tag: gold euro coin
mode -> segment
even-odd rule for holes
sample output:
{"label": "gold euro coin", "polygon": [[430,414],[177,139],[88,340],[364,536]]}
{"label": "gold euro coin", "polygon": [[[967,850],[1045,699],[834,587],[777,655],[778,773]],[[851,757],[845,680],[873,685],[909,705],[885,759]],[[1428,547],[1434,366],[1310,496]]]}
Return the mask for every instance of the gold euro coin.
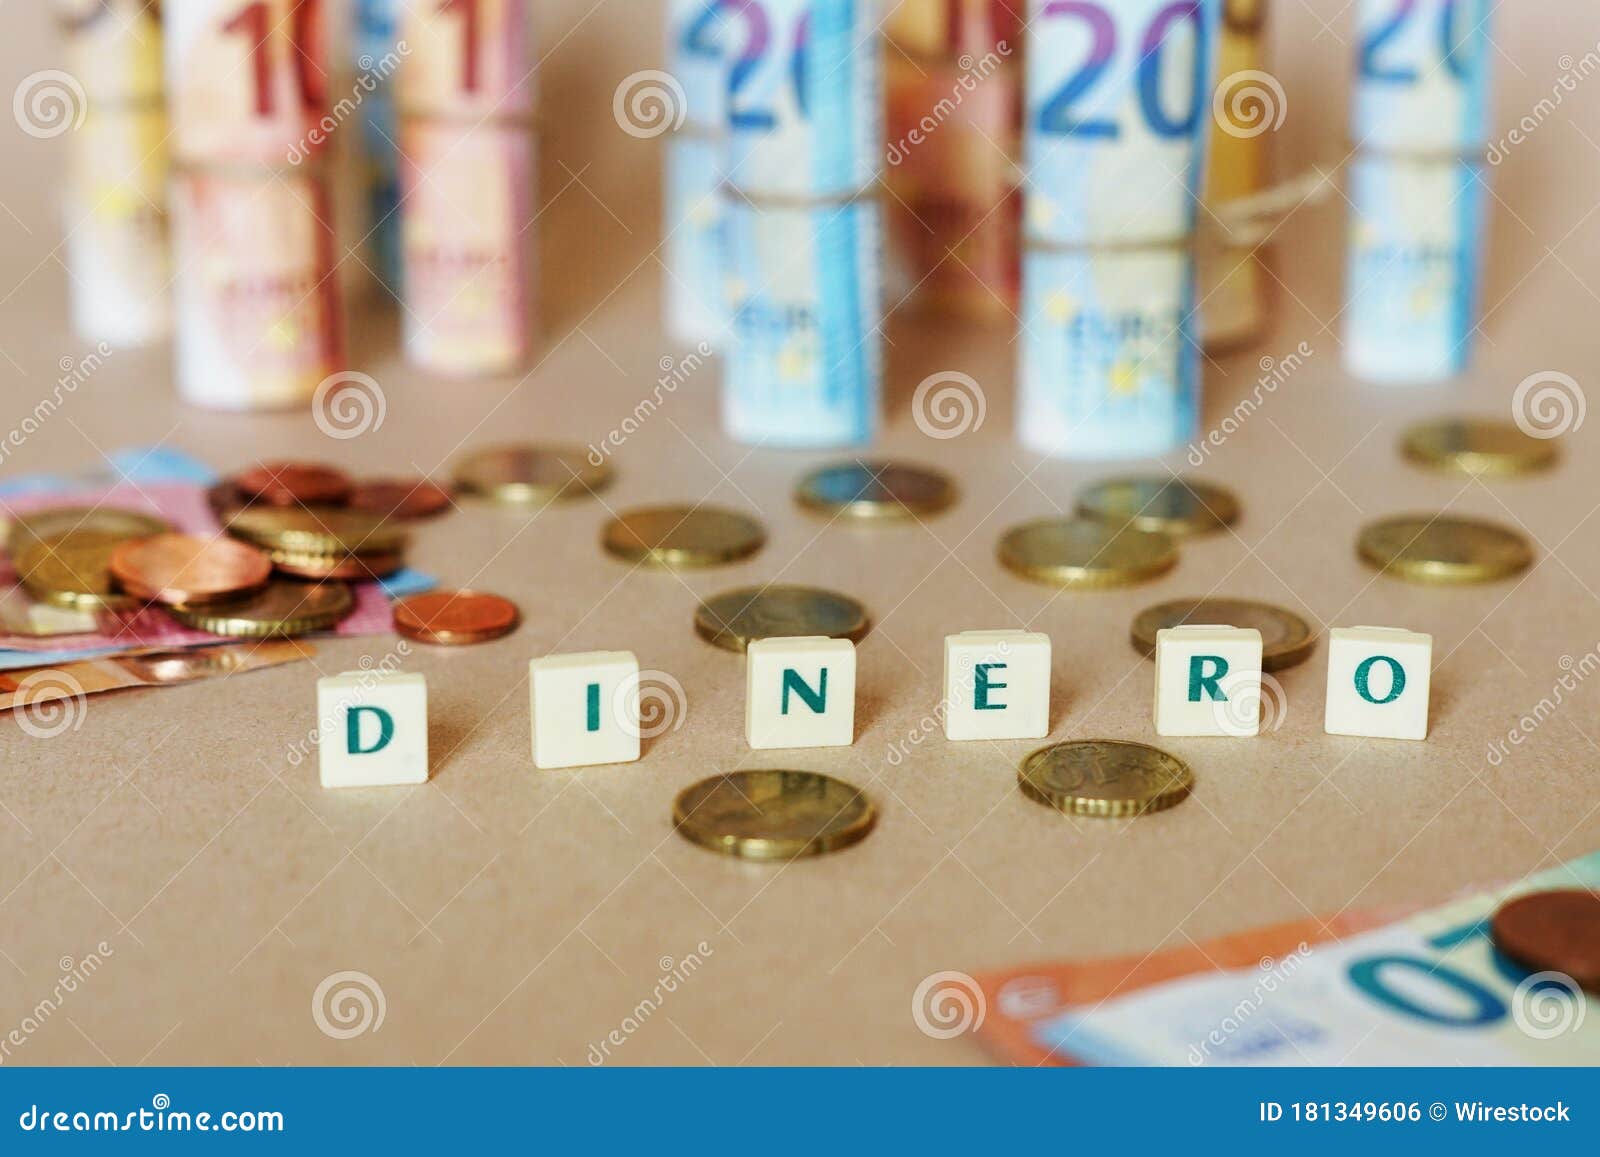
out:
{"label": "gold euro coin", "polygon": [[1025,579],[1072,588],[1094,589],[1124,586],[1156,577],[1171,569],[1177,562],[1176,546],[1168,535],[1086,519],[1046,519],[1017,526],[1003,535],[998,552],[1002,565]]}
{"label": "gold euro coin", "polygon": [[795,498],[802,507],[817,513],[862,521],[904,520],[937,514],[952,505],[956,497],[956,487],[947,475],[930,469],[891,462],[850,461],[822,467],[805,476],[798,485]]}
{"label": "gold euro coin", "polygon": [[744,652],[751,641],[776,637],[824,636],[859,641],[867,632],[871,623],[864,605],[849,596],[822,589],[795,585],[776,585],[732,590],[708,600],[697,608],[694,623],[696,631],[703,639],[727,651]]}
{"label": "gold euro coin", "polygon": [[369,512],[344,508],[254,505],[234,512],[226,521],[226,530],[230,534],[267,550],[303,556],[365,554],[389,554],[402,550],[410,537],[405,526]]}
{"label": "gold euro coin", "polygon": [[783,770],[749,770],[708,778],[679,793],[673,808],[674,827],[685,839],[726,855],[749,860],[785,860],[822,854],[855,845],[869,834],[877,819],[876,808],[859,789],[843,781],[817,773]]}
{"label": "gold euro coin", "polygon": [[404,554],[397,552],[334,554],[299,553],[291,551],[272,550],[268,552],[268,557],[275,569],[285,575],[312,580],[339,579],[366,581],[383,579],[402,569],[405,564]]}
{"label": "gold euro coin", "polygon": [[1036,750],[1023,760],[1018,774],[1020,789],[1031,799],[1071,815],[1105,818],[1135,817],[1172,808],[1190,795],[1195,781],[1188,763],[1159,749],[1130,741],[1093,740],[1062,743]]}
{"label": "gold euro coin", "polygon": [[118,611],[135,609],[142,602],[138,598],[118,592],[111,570],[111,557],[120,545],[132,540],[123,535],[100,531],[76,530],[51,535],[29,542],[14,558],[21,584],[34,598],[55,606],[85,611],[109,610]]}
{"label": "gold euro coin", "polygon": [[306,634],[331,628],[351,613],[356,603],[350,587],[341,582],[306,583],[274,578],[263,590],[247,597],[226,602],[168,608],[168,613],[184,626],[218,635],[243,638],[287,637]]}
{"label": "gold euro coin", "polygon": [[576,498],[601,491],[612,479],[612,468],[604,459],[596,466],[586,448],[573,445],[518,444],[490,447],[474,452],[457,464],[454,483],[460,492],[510,506],[541,506],[558,499]]}
{"label": "gold euro coin", "polygon": [[1522,475],[1547,469],[1557,461],[1560,452],[1554,441],[1531,437],[1511,422],[1471,418],[1452,418],[1412,425],[1403,435],[1401,445],[1404,456],[1414,463],[1434,469],[1468,475],[1504,477]]}
{"label": "gold euro coin", "polygon": [[1533,562],[1532,550],[1522,535],[1493,523],[1467,518],[1421,515],[1392,517],[1369,525],[1360,532],[1357,551],[1364,561],[1381,571],[1412,582],[1436,585],[1468,584],[1495,581],[1523,571]]}
{"label": "gold euro coin", "polygon": [[1260,631],[1263,643],[1263,670],[1270,672],[1290,668],[1306,660],[1316,648],[1316,634],[1306,620],[1289,610],[1268,603],[1224,598],[1172,600],[1146,609],[1135,618],[1131,632],[1133,646],[1145,656],[1155,656],[1158,631],[1184,625],[1224,625]]}
{"label": "gold euro coin", "polygon": [[1240,510],[1236,496],[1221,487],[1191,479],[1168,476],[1113,478],[1093,485],[1080,493],[1076,508],[1078,516],[1148,531],[1165,533],[1177,537],[1216,532],[1237,521]]}
{"label": "gold euro coin", "polygon": [[727,564],[753,555],[765,542],[765,531],[757,520],[737,512],[712,507],[668,506],[639,509],[617,516],[606,526],[602,540],[605,550],[624,561],[668,568],[696,568]]}
{"label": "gold euro coin", "polygon": [[170,532],[173,528],[164,519],[143,512],[107,507],[72,506],[47,508],[15,516],[6,527],[5,543],[14,558],[31,543],[43,538],[79,531],[99,533],[126,539],[143,538]]}

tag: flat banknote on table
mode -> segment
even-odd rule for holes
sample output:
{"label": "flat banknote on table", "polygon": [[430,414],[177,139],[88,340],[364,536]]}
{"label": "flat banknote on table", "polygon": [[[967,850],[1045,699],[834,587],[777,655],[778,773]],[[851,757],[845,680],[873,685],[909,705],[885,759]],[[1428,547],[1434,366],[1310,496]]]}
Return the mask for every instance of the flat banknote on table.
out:
{"label": "flat banknote on table", "polygon": [[725,354],[723,413],[725,429],[738,441],[777,446],[853,445],[871,441],[877,426],[881,364],[881,206],[871,198],[814,205],[761,205],[732,196],[724,206],[727,253],[725,272],[733,337]]}
{"label": "flat banknote on table", "polygon": [[1452,377],[1466,368],[1477,322],[1489,196],[1484,152],[1490,128],[1492,0],[1361,0],[1357,10],[1356,78],[1352,108],[1352,157],[1348,194],[1351,204],[1344,347],[1348,368],[1363,379],[1389,383],[1424,383]]}
{"label": "flat banknote on table", "polygon": [[1001,1059],[1017,1064],[1383,1066],[1406,1065],[1567,1065],[1600,1063],[1600,1003],[1561,973],[1531,973],[1497,952],[1489,938],[1490,919],[1504,901],[1535,890],[1600,887],[1600,852],[1517,882],[1420,911],[1336,915],[1244,932],[1199,944],[1127,957],[1026,967],[978,976],[988,1007],[981,1038]]}
{"label": "flat banknote on table", "polygon": [[1025,210],[1018,435],[1026,446],[1046,455],[1083,458],[1156,456],[1189,440],[1197,420],[1198,384],[1194,352],[1194,232],[1211,122],[1212,66],[1222,0],[1171,3],[1166,0],[1030,0],[1024,121]]}
{"label": "flat banknote on table", "polygon": [[66,49],[67,72],[83,86],[82,122],[68,134],[68,182],[63,198],[66,260],[70,273],[72,323],[78,336],[122,347],[140,346],[165,338],[171,327],[167,222],[168,145],[163,93],[161,29],[157,9],[142,0],[57,0],[56,10]]}

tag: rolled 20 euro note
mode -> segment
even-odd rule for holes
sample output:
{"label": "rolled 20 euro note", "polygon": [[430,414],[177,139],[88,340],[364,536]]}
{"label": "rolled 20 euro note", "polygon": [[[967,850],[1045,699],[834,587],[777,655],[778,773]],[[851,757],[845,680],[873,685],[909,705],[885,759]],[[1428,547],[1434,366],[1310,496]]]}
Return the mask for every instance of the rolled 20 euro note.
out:
{"label": "rolled 20 euro note", "polygon": [[1228,1066],[1574,1065],[1600,1063],[1600,1003],[1561,972],[1532,972],[1499,953],[1490,938],[1491,920],[1500,904],[1532,891],[1600,887],[1600,852],[1518,881],[1419,912],[1349,913],[1247,931],[1196,944],[1128,957],[1027,966],[977,977],[990,1014],[981,1030],[985,1043],[1006,1061],[1021,1064]]}
{"label": "rolled 20 euro note", "polygon": [[[63,197],[66,259],[70,272],[71,316],[75,333],[86,339],[125,347],[142,346],[167,337],[171,323],[167,188],[168,168],[167,123],[163,99],[161,29],[156,10],[141,0],[57,0],[56,10],[67,53],[67,79],[52,81],[42,73],[37,88],[18,90],[32,101],[61,99],[63,117],[81,116],[81,124],[37,122],[25,114],[24,127],[48,135],[68,130],[68,183]],[[82,103],[74,103],[73,83],[82,90]]]}
{"label": "rolled 20 euro note", "polygon": [[402,322],[404,351],[410,362],[442,375],[471,376],[510,372],[528,362],[535,325],[534,221],[536,64],[533,49],[532,7],[529,0],[479,0],[474,4],[405,4],[399,34],[409,53],[396,79],[402,126]]}
{"label": "rolled 20 euro note", "polygon": [[1192,437],[1199,401],[1193,240],[1211,122],[1213,68],[1221,0],[1030,0],[1024,114],[1025,205],[1018,432],[1023,445],[1043,455],[1072,458],[1158,457]]}
{"label": "rolled 20 euro note", "polygon": [[670,0],[666,35],[667,75],[636,73],[631,86],[618,92],[616,112],[625,131],[646,138],[670,131],[664,151],[662,258],[666,272],[663,287],[664,324],[674,342],[722,346],[726,324],[721,267],[723,242],[720,189],[725,148],[726,28],[731,6],[724,0]]}
{"label": "rolled 20 euro note", "polygon": [[1352,111],[1353,156],[1349,171],[1350,214],[1344,340],[1346,365],[1358,377],[1389,384],[1431,383],[1460,374],[1470,360],[1478,314],[1489,196],[1484,155],[1490,120],[1491,81],[1490,0],[1360,0],[1354,97]]}
{"label": "rolled 20 euro note", "polygon": [[880,409],[883,223],[871,190],[882,167],[882,73],[878,6],[870,0],[739,0],[725,27],[728,67],[723,204],[724,274],[730,330],[724,363],[723,416],[728,435],[743,442],[781,446],[845,446],[868,442],[876,431]]}
{"label": "rolled 20 euro note", "polygon": [[177,170],[172,184],[178,384],[182,398],[196,405],[242,410],[309,404],[318,386],[338,369],[342,347],[330,185],[325,172],[328,59],[326,14],[322,0],[258,0],[242,6],[225,0],[164,0],[165,72]]}
{"label": "rolled 20 euro note", "polygon": [[842,446],[868,443],[876,431],[879,409],[882,230],[880,205],[872,198],[811,204],[767,204],[731,197],[724,206],[727,253],[725,272],[733,328],[724,365],[723,418],[728,435],[741,442],[783,447]]}

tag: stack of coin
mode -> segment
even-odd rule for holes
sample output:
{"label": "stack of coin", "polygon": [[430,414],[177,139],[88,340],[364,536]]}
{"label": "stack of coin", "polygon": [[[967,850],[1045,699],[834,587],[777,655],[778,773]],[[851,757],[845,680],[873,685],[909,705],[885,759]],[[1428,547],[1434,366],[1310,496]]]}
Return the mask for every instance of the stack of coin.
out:
{"label": "stack of coin", "polygon": [[886,21],[887,150],[891,239],[921,302],[936,310],[969,315],[1010,315],[1016,307],[1019,272],[1021,201],[1017,170],[1021,124],[1021,19],[1026,0],[901,0]]}
{"label": "stack of coin", "polygon": [[172,528],[161,519],[145,513],[103,506],[91,507],[73,506],[43,509],[15,517],[6,531],[6,546],[24,589],[32,598],[52,606],[87,612],[132,610],[138,605],[138,599],[119,590],[111,572],[111,557],[122,543],[164,534]]}
{"label": "stack of coin", "polygon": [[1166,810],[1185,800],[1192,791],[1195,777],[1185,761],[1148,745],[1125,741],[1091,740],[1057,744],[1031,753],[1021,764],[1018,775],[1021,792],[1035,801],[1070,815],[1104,818],[1130,818]]}
{"label": "stack of coin", "polygon": [[763,769],[737,772],[704,780],[679,793],[673,808],[673,824],[680,835],[691,842],[730,857],[763,861],[788,860],[834,852],[860,842],[874,829],[877,810],[861,789],[831,777],[811,772]]}
{"label": "stack of coin", "polygon": [[334,581],[310,583],[274,578],[264,587],[248,595],[210,603],[172,606],[167,612],[184,626],[214,634],[238,638],[292,637],[330,629],[351,613],[355,605],[354,594],[346,584]]}
{"label": "stack of coin", "polygon": [[404,566],[408,522],[438,514],[452,505],[448,491],[425,479],[355,479],[337,468],[314,462],[278,461],[261,463],[215,485],[207,494],[214,513],[229,534],[262,550],[281,574],[297,578],[362,580],[386,577]]}
{"label": "stack of coin", "polygon": [[474,451],[455,465],[455,485],[459,493],[509,507],[542,507],[558,499],[581,497],[599,492],[610,483],[613,471],[603,456],[597,465],[589,452],[578,446],[562,445],[510,444],[489,447]]}

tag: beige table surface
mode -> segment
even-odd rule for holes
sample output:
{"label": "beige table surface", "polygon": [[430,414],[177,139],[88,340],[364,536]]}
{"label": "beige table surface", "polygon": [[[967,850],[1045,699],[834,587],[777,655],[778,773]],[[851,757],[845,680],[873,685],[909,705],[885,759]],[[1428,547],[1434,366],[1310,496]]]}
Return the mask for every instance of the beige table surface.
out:
{"label": "beige table surface", "polygon": [[[1236,533],[1189,545],[1173,575],[1133,591],[1067,596],[1011,578],[993,559],[1002,527],[1060,510],[1098,469],[1038,461],[1013,445],[1010,327],[924,327],[897,315],[888,327],[891,412],[882,449],[947,467],[965,490],[960,507],[929,525],[876,533],[824,525],[791,507],[792,481],[821,456],[749,450],[717,432],[715,364],[704,366],[619,452],[619,479],[604,499],[526,518],[471,508],[426,528],[413,561],[444,580],[506,593],[527,612],[518,634],[479,649],[416,651],[405,665],[429,678],[434,778],[425,788],[328,793],[285,753],[314,723],[314,678],[388,653],[387,638],[321,644],[315,670],[306,664],[199,686],[94,698],[76,730],[43,742],[0,720],[0,1035],[51,994],[62,966],[107,945],[111,955],[5,1063],[580,1064],[676,963],[698,952],[704,965],[611,1054],[615,1063],[982,1063],[972,1039],[930,1040],[912,1022],[911,992],[930,973],[1147,949],[1348,907],[1436,899],[1600,848],[1600,687],[1584,685],[1499,767],[1485,753],[1600,641],[1597,420],[1571,437],[1558,473],[1488,486],[1407,468],[1394,448],[1406,420],[1460,407],[1505,415],[1514,386],[1535,371],[1565,371],[1592,389],[1600,350],[1600,81],[1585,79],[1499,169],[1481,356],[1459,386],[1404,392],[1361,386],[1341,372],[1339,341],[1342,203],[1304,211],[1280,234],[1276,327],[1258,346],[1207,368],[1209,424],[1253,388],[1258,360],[1311,344],[1308,362],[1214,457],[1206,475],[1237,489],[1247,512]],[[528,377],[456,385],[424,380],[395,358],[391,320],[364,322],[363,361],[389,399],[383,428],[347,443],[322,437],[307,414],[241,418],[192,411],[175,403],[166,350],[121,351],[4,465],[4,474],[96,466],[104,449],[163,442],[227,469],[261,456],[311,456],[367,472],[441,471],[468,446],[511,437],[593,441],[623,420],[678,349],[661,335],[656,142],[625,137],[609,111],[620,78],[656,63],[656,4],[565,0],[544,5],[549,136],[542,164],[547,334]],[[1136,824],[1070,821],[1019,796],[1014,767],[1033,744],[922,744],[893,766],[890,748],[920,730],[938,700],[943,635],[962,629],[1034,626],[1055,639],[1055,737],[1150,738],[1151,668],[1126,642],[1129,619],[1158,599],[1213,591],[1283,602],[1324,625],[1401,624],[1436,636],[1432,739],[1418,745],[1322,735],[1325,652],[1285,675],[1287,722],[1256,741],[1168,741],[1199,774],[1192,801]],[[861,646],[857,742],[849,749],[752,754],[742,740],[743,663],[692,635],[696,598],[738,584],[779,578],[828,584],[864,598],[878,624]],[[882,807],[880,830],[854,851],[786,867],[746,865],[689,846],[668,825],[673,795],[712,772],[764,765],[831,771],[863,785]],[[653,742],[638,765],[541,774],[530,765],[526,660],[547,651],[627,648],[682,681],[687,723]],[[8,429],[52,385],[58,359],[88,352],[68,331],[56,214],[63,149],[5,124],[0,183],[0,332]],[[1539,564],[1518,582],[1436,591],[1373,577],[1352,552],[1358,526],[1387,512],[1451,509],[1518,525],[1538,544]],[[606,510],[667,498],[755,508],[771,530],[769,547],[745,565],[681,578],[626,569],[596,549]],[[1273,38],[1291,109],[1277,140],[1284,171],[1341,159],[1351,14],[1343,2],[1287,0]],[[1529,113],[1600,34],[1576,3],[1498,14],[1500,119]],[[969,372],[989,399],[981,431],[933,443],[910,420],[910,392],[927,374]],[[343,1042],[319,1032],[310,1008],[318,983],[341,970],[367,973],[385,996],[382,1028]],[[41,3],[0,0],[0,94],[59,58]]]}

